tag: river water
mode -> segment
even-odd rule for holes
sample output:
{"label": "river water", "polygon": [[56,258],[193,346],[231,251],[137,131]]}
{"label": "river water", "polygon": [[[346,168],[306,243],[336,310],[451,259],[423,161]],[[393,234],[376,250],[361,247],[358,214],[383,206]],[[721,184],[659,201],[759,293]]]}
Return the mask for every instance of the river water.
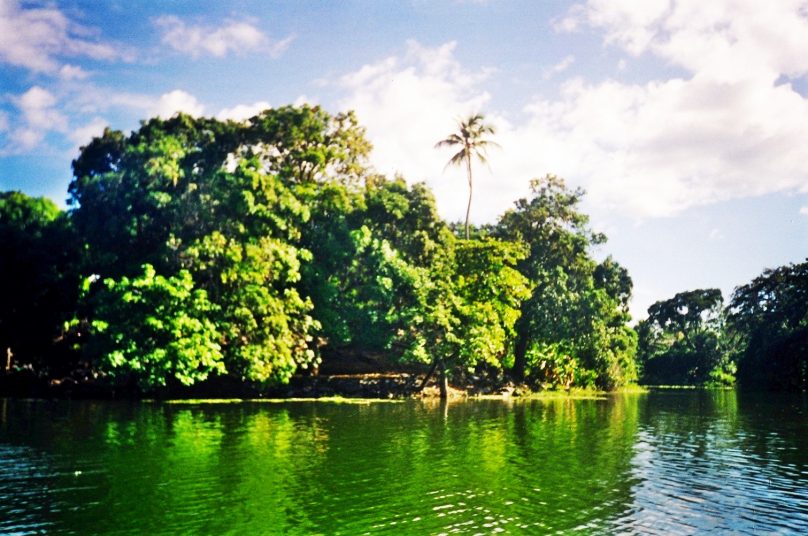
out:
{"label": "river water", "polygon": [[550,534],[808,534],[808,399],[803,395],[757,395],[727,391],[662,391],[585,400],[475,401],[444,404],[419,402],[356,404],[313,402],[196,403],[186,404],[0,400],[0,534]]}

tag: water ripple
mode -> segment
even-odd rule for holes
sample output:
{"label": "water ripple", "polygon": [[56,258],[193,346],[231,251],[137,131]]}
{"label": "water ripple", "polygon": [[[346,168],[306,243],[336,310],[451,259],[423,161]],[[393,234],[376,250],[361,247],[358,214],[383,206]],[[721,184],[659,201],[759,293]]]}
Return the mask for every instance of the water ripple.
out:
{"label": "water ripple", "polygon": [[360,406],[316,404],[187,406],[33,403],[3,401],[6,418],[0,421],[0,534],[499,534],[808,534],[808,429],[804,407],[796,412],[779,411],[774,421],[769,404],[747,404],[734,396],[691,393],[676,396],[641,396],[592,401],[473,402],[443,406],[416,403]]}

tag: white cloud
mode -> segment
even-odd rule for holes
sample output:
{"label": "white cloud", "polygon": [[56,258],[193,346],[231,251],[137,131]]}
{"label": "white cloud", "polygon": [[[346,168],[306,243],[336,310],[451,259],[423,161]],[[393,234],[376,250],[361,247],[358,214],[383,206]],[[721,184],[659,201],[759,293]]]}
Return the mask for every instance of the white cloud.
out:
{"label": "white cloud", "polygon": [[[108,122],[99,115],[114,109],[133,111],[141,118],[159,117],[168,119],[179,111],[194,116],[202,116],[206,110],[193,94],[178,89],[156,96],[144,94],[120,92],[88,83],[84,83],[58,96],[41,86],[34,86],[21,95],[11,98],[17,109],[11,118],[0,110],[0,132],[4,132],[5,139],[0,148],[0,156],[29,152],[39,146],[49,133],[55,132],[63,135],[64,139],[72,143],[74,150],[91,140],[93,136],[101,134]],[[88,116],[93,118],[87,123]]]}
{"label": "white cloud", "polygon": [[80,67],[67,64],[62,66],[59,70],[59,77],[64,80],[83,80],[89,77],[89,73],[85,71]]}
{"label": "white cloud", "polygon": [[177,89],[157,96],[141,93],[133,93],[95,85],[91,83],[84,83],[70,87],[72,91],[67,94],[65,98],[64,108],[72,111],[83,118],[100,115],[116,109],[136,113],[140,119],[144,119],[156,116],[167,118],[180,111],[196,116],[202,115],[205,111],[204,105],[193,95],[185,91]]}
{"label": "white cloud", "polygon": [[799,213],[804,216],[808,216],[808,206],[803,206],[802,208],[801,206]]}
{"label": "white cloud", "polygon": [[188,54],[195,58],[204,55],[211,55],[217,57],[223,57],[230,53],[240,53],[248,51],[264,51],[276,58],[286,50],[294,38],[290,36],[280,41],[272,41],[262,32],[252,24],[242,21],[231,21],[218,28],[207,26],[185,24],[178,16],[160,16],[155,21],[155,25],[163,31],[162,42],[180,52]]}
{"label": "white cloud", "polygon": [[458,219],[465,209],[465,182],[458,170],[450,169],[442,173],[448,155],[434,149],[434,144],[453,130],[455,119],[480,110],[489,99],[489,95],[477,87],[488,73],[467,71],[454,59],[455,42],[432,49],[411,41],[402,57],[390,57],[343,76],[338,83],[346,95],[338,107],[356,110],[360,123],[367,128],[368,137],[374,146],[372,161],[378,170],[389,175],[399,172],[412,181],[427,180],[434,189],[442,210],[451,218]]}
{"label": "white cloud", "polygon": [[271,57],[276,58],[280,56],[288,49],[291,44],[295,39],[295,35],[290,35],[281,40],[271,42],[268,48],[268,52]]}
{"label": "white cloud", "polygon": [[432,49],[410,42],[407,53],[367,64],[339,81],[346,95],[340,106],[356,109],[375,147],[373,162],[383,172],[401,171],[409,180],[427,180],[433,186],[445,216],[456,220],[462,216],[465,192],[460,171],[440,172],[448,155],[432,150],[433,143],[453,130],[453,119],[481,109],[498,128],[497,139],[503,149],[490,154],[491,170],[475,169],[475,198],[472,219],[489,222],[510,205],[511,201],[526,194],[528,179],[551,171],[588,190],[588,203],[599,212],[639,218],[673,215],[690,207],[777,192],[808,192],[808,145],[808,101],[782,78],[808,75],[808,8],[800,12],[796,3],[733,2],[713,9],[713,4],[688,0],[670,6],[667,2],[645,2],[636,10],[624,7],[625,2],[594,2],[571,9],[570,20],[561,20],[556,27],[581,30],[594,26],[606,40],[634,55],[647,54],[683,68],[683,76],[630,84],[613,79],[593,83],[577,77],[564,81],[557,96],[538,96],[524,106],[522,115],[512,122],[484,106],[490,98],[483,88],[486,71],[471,72],[454,58],[454,42]]}
{"label": "white cloud", "polygon": [[20,153],[25,152],[37,146],[50,131],[65,132],[67,128],[67,118],[57,108],[57,99],[51,92],[38,86],[34,86],[21,95],[12,99],[18,109],[19,119],[9,133],[9,141],[2,149],[2,154]]}
{"label": "white cloud", "polygon": [[98,86],[88,82],[75,86],[75,91],[70,94],[66,104],[69,109],[85,116],[102,113],[114,108],[136,110],[142,114],[146,114],[155,109],[159,98],[149,95],[138,93],[132,93]]}
{"label": "white cloud", "polygon": [[111,45],[87,37],[94,32],[71,21],[56,7],[29,8],[21,8],[16,0],[0,0],[0,62],[22,67],[37,72],[53,74],[58,73],[60,66],[59,58],[66,56],[72,57],[81,56],[97,59],[112,60],[123,56],[124,54]]}
{"label": "white cloud", "polygon": [[293,101],[292,105],[298,107],[306,105],[314,106],[318,104],[316,100],[311,98],[304,94],[302,94]]}
{"label": "white cloud", "polygon": [[204,107],[193,95],[181,90],[174,90],[160,96],[150,107],[148,111],[150,117],[158,116],[164,118],[169,118],[178,112],[182,112],[194,116],[201,116],[204,112]]}
{"label": "white cloud", "polygon": [[555,75],[560,73],[566,70],[574,63],[575,59],[573,55],[568,55],[560,61],[545,71],[543,78],[548,79]]}
{"label": "white cloud", "polygon": [[230,108],[223,109],[215,116],[221,120],[225,120],[244,121],[256,115],[262,111],[271,107],[269,103],[265,101],[260,101],[249,105],[240,104]]}
{"label": "white cloud", "polygon": [[54,127],[63,129],[66,124],[66,120],[63,115],[54,109],[57,101],[53,94],[39,86],[35,86],[16,99],[17,105],[24,117],[26,122],[33,127],[42,128]]}
{"label": "white cloud", "polygon": [[671,215],[688,207],[740,197],[760,195],[771,192],[808,189],[808,175],[803,165],[805,157],[804,139],[808,136],[808,103],[788,86],[775,87],[755,81],[730,86],[707,79],[694,78],[689,80],[675,79],[638,85],[607,82],[591,85],[579,80],[567,82],[559,100],[538,100],[528,109],[533,124],[547,126],[527,135],[547,135],[577,156],[574,161],[551,161],[552,170],[585,183],[596,202],[608,208],[627,208],[637,216]]}
{"label": "white cloud", "polygon": [[719,79],[732,81],[766,77],[773,83],[780,75],[801,75],[808,72],[808,56],[804,52],[808,47],[808,7],[804,0],[779,0],[775,2],[761,2],[757,0],[715,0],[708,2],[700,0],[649,0],[642,2],[627,0],[591,0],[584,4],[573,7],[559,29],[579,29],[584,24],[604,31],[605,43],[622,47],[631,54],[638,55],[648,52],[695,73]]}
{"label": "white cloud", "polygon": [[102,118],[96,117],[83,126],[71,130],[68,136],[75,146],[73,152],[78,152],[78,148],[86,145],[95,137],[101,136],[109,123]]}
{"label": "white cloud", "polygon": [[557,134],[581,151],[582,163],[569,171],[583,176],[595,198],[610,207],[628,206],[637,215],[669,215],[691,206],[779,191],[808,191],[808,172],[804,169],[805,141],[808,136],[808,102],[788,84],[775,82],[783,76],[804,76],[808,71],[808,18],[797,2],[764,3],[744,0],[706,3],[693,0],[634,3],[596,1],[574,7],[569,13],[574,22],[566,21],[562,26],[579,29],[582,23],[604,31],[605,42],[614,44],[635,55],[648,53],[687,70],[690,78],[651,81],[645,84],[623,84],[611,81],[598,84],[568,83],[560,101],[538,100],[539,118],[558,121]]}

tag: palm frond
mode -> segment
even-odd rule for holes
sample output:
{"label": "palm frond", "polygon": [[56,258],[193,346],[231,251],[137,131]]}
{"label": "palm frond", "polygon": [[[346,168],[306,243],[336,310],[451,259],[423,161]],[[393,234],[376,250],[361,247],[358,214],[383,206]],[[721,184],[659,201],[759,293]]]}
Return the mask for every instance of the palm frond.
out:
{"label": "palm frond", "polygon": [[484,116],[478,112],[463,120],[458,120],[458,131],[450,134],[444,139],[435,144],[435,148],[440,148],[454,146],[462,146],[461,150],[452,156],[444,168],[454,165],[461,165],[468,159],[475,158],[487,166],[487,148],[492,147],[501,147],[498,143],[484,138],[485,135],[493,135],[497,131],[492,125],[486,124]]}
{"label": "palm frond", "polygon": [[453,133],[448,136],[444,139],[440,141],[435,144],[435,148],[439,148],[447,146],[459,145],[463,145],[464,141],[462,137],[457,134]]}
{"label": "palm frond", "polygon": [[452,156],[451,158],[444,167],[444,170],[449,167],[453,165],[459,166],[463,164],[467,157],[467,152],[465,148],[464,148]]}

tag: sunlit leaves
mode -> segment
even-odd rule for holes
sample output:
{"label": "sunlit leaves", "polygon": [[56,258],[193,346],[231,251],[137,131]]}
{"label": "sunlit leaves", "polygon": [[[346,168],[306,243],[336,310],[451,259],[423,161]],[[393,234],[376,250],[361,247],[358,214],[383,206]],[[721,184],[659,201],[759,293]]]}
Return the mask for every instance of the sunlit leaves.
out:
{"label": "sunlit leaves", "polygon": [[224,373],[225,369],[220,343],[221,338],[214,321],[218,307],[210,302],[205,291],[196,287],[190,273],[184,270],[171,277],[159,276],[151,265],[144,265],[142,273],[135,277],[109,278],[100,283],[102,287],[92,298],[94,318],[91,324],[92,341],[88,351],[97,357],[102,369],[119,383],[135,382],[143,388],[151,388],[173,382],[189,385],[206,378],[213,373]]}

